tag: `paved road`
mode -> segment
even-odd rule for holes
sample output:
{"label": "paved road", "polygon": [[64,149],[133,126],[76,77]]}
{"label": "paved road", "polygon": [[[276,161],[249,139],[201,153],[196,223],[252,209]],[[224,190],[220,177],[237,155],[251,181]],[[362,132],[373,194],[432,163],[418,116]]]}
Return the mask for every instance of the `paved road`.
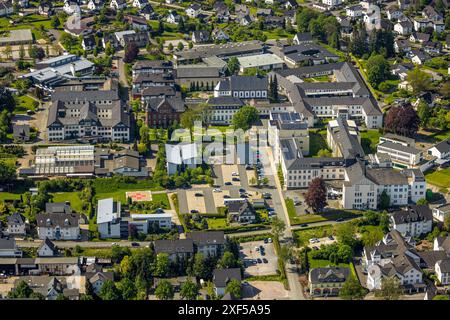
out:
{"label": "paved road", "polygon": [[[132,247],[132,241],[120,240],[115,241],[117,242],[103,241],[96,242],[90,241],[52,241],[56,246],[60,248],[72,248],[78,245],[79,246],[85,248],[110,248],[114,243],[122,247]],[[16,242],[19,247],[26,248],[36,248],[40,246],[43,240],[27,241],[18,240]],[[145,247],[151,242],[138,242],[140,247]]]}
{"label": "paved road", "polygon": [[[290,222],[281,187],[277,174],[277,170],[274,161],[271,148],[267,147],[262,152],[262,159],[267,159],[269,162],[266,169],[266,164],[264,164],[264,170],[271,184],[276,186],[276,191],[271,192],[274,203],[274,208],[278,218],[285,222],[286,229],[284,234],[280,240],[282,241],[287,238],[292,239],[292,234]],[[299,279],[296,266],[286,262],[286,273],[291,293],[291,299],[296,300],[304,300],[306,299],[303,292],[303,288],[299,281]]]}

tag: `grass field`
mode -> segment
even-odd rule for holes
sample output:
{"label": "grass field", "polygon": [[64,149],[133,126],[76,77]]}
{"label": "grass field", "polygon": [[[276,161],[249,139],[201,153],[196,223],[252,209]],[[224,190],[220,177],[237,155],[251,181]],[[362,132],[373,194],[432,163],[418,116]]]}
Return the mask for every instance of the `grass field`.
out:
{"label": "grass field", "polygon": [[62,202],[69,201],[73,210],[77,212],[81,212],[82,210],[82,203],[79,197],[80,192],[61,192],[59,193],[50,193],[53,197],[53,202]]}
{"label": "grass field", "polygon": [[320,238],[328,236],[333,234],[333,226],[329,225],[325,225],[327,226],[323,226],[311,228],[300,230],[296,230],[295,232],[298,242],[298,244],[300,247],[308,244],[309,239],[315,237]]}
{"label": "grass field", "polygon": [[435,171],[430,172],[425,175],[426,181],[426,182],[439,187],[448,188],[450,187],[450,168],[449,168],[441,170]]}
{"label": "grass field", "polygon": [[366,131],[362,131],[361,134],[361,144],[365,153],[368,154],[372,154],[376,152],[377,145],[379,142],[379,138],[381,135],[378,130],[368,130]]}
{"label": "grass field", "polygon": [[310,133],[310,152],[309,156],[313,156],[311,157],[317,156],[318,152],[322,149],[330,150],[326,141],[326,130],[319,130],[321,131],[315,130],[310,130],[309,135]]}
{"label": "grass field", "polygon": [[213,229],[211,230],[220,229],[225,229],[227,226],[226,222],[226,218],[206,218],[208,225],[208,229]]}
{"label": "grass field", "polygon": [[[11,15],[13,16],[0,18],[0,29],[3,31],[25,29],[31,29],[32,32],[36,40],[44,38],[44,35],[39,29],[41,26],[46,29],[51,29],[51,20],[43,16],[37,15],[31,15],[24,17],[20,17],[16,15]],[[12,19],[18,21],[15,25],[11,25],[9,21]]]}
{"label": "grass field", "polygon": [[35,100],[27,96],[17,96],[19,97],[15,97],[16,103],[16,107],[14,111],[17,114],[24,114],[29,110],[35,111],[35,108],[33,104]]}
{"label": "grass field", "polygon": [[22,194],[18,193],[2,192],[0,192],[0,201],[11,200],[20,200],[20,195]]}
{"label": "grass field", "polygon": [[[340,218],[345,219],[349,219],[361,216],[361,213],[356,211],[348,211],[336,210],[330,211],[320,214],[311,214],[297,215],[293,203],[292,199],[287,199],[286,202],[291,225],[297,225],[305,223],[311,223],[325,221],[335,220]],[[288,204],[288,200],[291,203],[293,204]]]}

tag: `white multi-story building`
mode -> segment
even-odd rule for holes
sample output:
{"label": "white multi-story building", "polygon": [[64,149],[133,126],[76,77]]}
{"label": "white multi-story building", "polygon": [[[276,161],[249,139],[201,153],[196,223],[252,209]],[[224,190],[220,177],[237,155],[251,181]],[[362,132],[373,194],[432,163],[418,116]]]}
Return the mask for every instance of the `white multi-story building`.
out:
{"label": "white multi-story building", "polygon": [[322,3],[328,5],[328,6],[333,7],[338,6],[342,4],[342,0],[322,0]]}
{"label": "white multi-story building", "polygon": [[98,201],[97,210],[97,222],[98,230],[100,238],[121,238],[124,233],[124,229],[123,225],[121,218],[121,203],[118,201],[114,201],[112,197],[107,199],[103,199]]}
{"label": "white multi-story building", "polygon": [[422,234],[426,234],[432,231],[432,226],[433,218],[431,210],[427,205],[416,205],[412,206],[408,206],[403,210],[397,211],[391,214],[390,219],[392,228],[398,231],[404,236],[408,235],[414,237],[418,237],[422,235]]}
{"label": "white multi-story building", "polygon": [[47,238],[51,240],[78,240],[80,237],[80,230],[79,225],[83,220],[80,215],[71,211],[70,205],[63,203],[46,203],[46,214],[38,214],[36,218],[37,230],[39,239],[45,240]]}
{"label": "white multi-story building", "polygon": [[393,163],[394,167],[401,168],[414,168],[418,166],[423,160],[423,152],[413,147],[401,145],[400,144],[387,141],[380,143],[377,147],[377,153],[385,153],[389,155]]}
{"label": "white multi-story building", "polygon": [[17,213],[13,213],[12,215],[7,217],[7,228],[6,233],[9,235],[26,235],[26,223],[25,219],[21,214]]}

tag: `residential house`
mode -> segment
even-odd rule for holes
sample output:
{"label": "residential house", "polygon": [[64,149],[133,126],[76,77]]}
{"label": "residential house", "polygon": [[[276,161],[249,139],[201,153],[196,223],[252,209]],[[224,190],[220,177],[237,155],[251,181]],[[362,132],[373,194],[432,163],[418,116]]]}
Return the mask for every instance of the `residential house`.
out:
{"label": "residential house", "polygon": [[221,296],[225,294],[225,291],[226,287],[231,280],[236,280],[240,282],[242,279],[241,273],[241,269],[239,268],[231,268],[227,269],[214,269],[213,274],[213,278],[214,290],[216,294],[216,295]]}
{"label": "residential house", "polygon": [[109,281],[113,281],[114,279],[114,273],[112,272],[90,272],[85,274],[86,279],[90,284],[92,288],[94,293],[98,295],[105,282],[109,280]]}
{"label": "residential house", "polygon": [[362,264],[364,269],[367,270],[367,288],[370,290],[380,289],[381,285],[382,279],[396,277],[406,292],[417,292],[424,291],[426,286],[423,282],[422,273],[420,266],[420,257],[414,247],[415,244],[411,237],[404,237],[395,229],[388,233],[378,242],[373,246],[365,246],[363,252]]}
{"label": "residential house", "polygon": [[45,239],[39,247],[38,246],[37,255],[39,257],[53,257],[58,255],[58,250],[54,244],[49,238],[45,238]]}
{"label": "residential house", "polygon": [[450,258],[446,259],[437,261],[435,267],[435,272],[438,280],[441,285],[450,285]]}
{"label": "residential house", "polygon": [[394,26],[394,30],[397,34],[405,36],[411,34],[411,33],[413,30],[413,24],[408,20],[398,21]]}
{"label": "residential house", "polygon": [[11,1],[2,0],[0,3],[0,17],[8,16],[10,15],[14,12],[14,8],[13,5]]}
{"label": "residential house", "polygon": [[196,3],[192,3],[185,11],[187,16],[194,19],[201,13],[201,5]]}
{"label": "residential house", "polygon": [[432,209],[433,214],[433,218],[438,221],[443,223],[445,221],[445,217],[450,214],[450,204],[442,204]]}
{"label": "residential house", "polygon": [[443,18],[443,16],[439,13],[437,12],[433,6],[429,5],[427,5],[422,11],[422,16],[427,19],[434,20],[442,20]]}
{"label": "residential house", "polygon": [[127,15],[125,18],[128,22],[130,25],[132,29],[140,31],[145,31],[149,30],[149,26],[148,26],[146,18],[138,16],[131,15]]}
{"label": "residential house", "polygon": [[444,251],[448,256],[450,259],[450,236],[443,237],[439,236],[437,236],[434,240],[433,246],[433,250],[436,251]]}
{"label": "residential house", "polygon": [[133,0],[132,6],[141,10],[145,7],[149,5],[149,4],[148,0]]}
{"label": "residential house", "polygon": [[426,205],[409,205],[403,210],[393,212],[390,216],[392,228],[398,231],[404,236],[420,237],[422,234],[426,234],[432,231],[433,216],[430,208]]}
{"label": "residential house", "polygon": [[441,160],[446,159],[450,159],[450,138],[447,138],[447,139],[440,142],[428,149],[428,154],[436,157]]}
{"label": "residential house", "polygon": [[87,7],[89,11],[99,11],[104,5],[104,0],[89,0]]}
{"label": "residential house", "polygon": [[10,237],[2,237],[0,233],[0,258],[15,258],[22,257],[22,251],[16,244],[16,242],[14,238]]}
{"label": "residential house", "polygon": [[78,240],[80,236],[80,231],[79,224],[83,222],[82,217],[77,213],[72,212],[69,204],[65,203],[46,203],[46,214],[37,214],[36,220],[38,235],[39,239],[45,240],[47,237],[51,240]]}
{"label": "residential house", "polygon": [[126,8],[127,7],[127,3],[126,0],[111,0],[110,4],[110,8],[114,10],[122,10]]}
{"label": "residential house", "polygon": [[230,17],[230,13],[228,7],[225,3],[221,1],[216,1],[213,6],[213,10],[216,16],[217,20],[217,22],[221,23],[225,23],[229,21]]}
{"label": "residential house", "polygon": [[386,10],[386,12],[387,16],[389,20],[394,21],[398,20],[403,17],[403,11],[401,10],[397,7],[392,7]]}
{"label": "residential house", "polygon": [[24,217],[19,213],[16,212],[11,215],[7,217],[7,228],[6,233],[9,235],[18,235],[22,236],[26,235],[27,231],[27,223]]}
{"label": "residential house", "polygon": [[[52,5],[50,1],[49,3],[43,4],[41,3],[38,8],[38,13],[41,15],[48,17],[52,16],[54,14],[54,10]],[[1,8],[0,11],[1,13]]]}
{"label": "residential house", "polygon": [[360,5],[353,5],[345,8],[346,12],[346,15],[354,20],[362,16],[363,14],[363,7]]}
{"label": "residential house", "polygon": [[212,31],[212,36],[213,40],[216,40],[221,42],[224,41],[226,42],[227,41],[230,39],[226,32],[222,29],[216,28]]}
{"label": "residential house", "polygon": [[411,61],[415,64],[419,65],[423,65],[425,62],[426,61],[430,59],[429,55],[426,54],[420,51],[414,50],[413,51],[412,50],[413,54]]}
{"label": "residential house", "polygon": [[182,18],[181,16],[174,11],[170,11],[166,18],[166,20],[168,23],[175,24],[177,25],[180,21]]}
{"label": "residential house", "polygon": [[293,42],[296,44],[313,43],[313,39],[311,34],[309,33],[302,33],[298,32],[300,33],[296,33],[293,39]]}
{"label": "residential house", "polygon": [[203,30],[192,31],[192,42],[195,43],[206,43],[210,41],[210,36],[209,31]]}
{"label": "residential house", "polygon": [[186,261],[194,255],[194,247],[192,239],[178,239],[176,240],[156,240],[154,244],[156,254],[163,253],[167,254],[172,262],[176,261]]}
{"label": "residential house", "polygon": [[205,256],[219,256],[223,250],[225,242],[225,237],[223,231],[199,231],[197,232],[191,232],[186,234],[186,238],[192,240],[194,244],[195,251],[201,253]]}
{"label": "residential house", "polygon": [[23,281],[25,281],[33,292],[38,293],[44,296],[45,300],[57,300],[58,296],[62,295],[70,300],[79,300],[80,291],[79,284],[74,286],[70,283],[70,279],[65,277],[57,277],[46,275],[42,275],[40,276],[30,276],[18,277],[14,282],[14,286],[13,291]]}
{"label": "residential house", "polygon": [[436,56],[440,54],[442,49],[442,45],[440,42],[434,41],[427,41],[429,42],[424,42],[422,45],[423,51],[427,54],[431,55],[432,56]]}
{"label": "residential house", "polygon": [[82,42],[81,42],[83,50],[88,51],[90,51],[94,49],[96,45],[95,39],[93,35],[90,35],[86,37],[83,37]]}
{"label": "residential house", "polygon": [[232,202],[227,205],[228,207],[228,214],[229,220],[232,222],[247,223],[252,223],[256,222],[256,218],[257,218],[255,210],[252,205],[249,201],[246,201],[242,203],[240,202]]}
{"label": "residential house", "polygon": [[411,46],[408,40],[402,39],[396,39],[394,42],[394,49],[396,53],[406,53],[411,51]]}
{"label": "residential house", "polygon": [[81,14],[81,10],[78,2],[76,1],[69,0],[65,0],[64,7],[63,5],[63,10],[66,14],[71,15],[75,15],[75,14],[79,15]]}
{"label": "residential house", "polygon": [[242,26],[247,26],[251,25],[254,20],[251,15],[244,15],[246,16],[242,16],[239,20],[239,24]]}
{"label": "residential house", "polygon": [[332,8],[336,7],[342,4],[342,0],[322,0],[322,3]]}
{"label": "residential house", "polygon": [[430,34],[427,33],[415,32],[410,35],[409,40],[412,42],[426,43],[427,42],[430,40]]}
{"label": "residential house", "polygon": [[321,268],[314,268],[310,270],[308,279],[309,287],[309,291],[310,295],[315,297],[326,296],[324,297],[333,296],[338,296],[341,289],[346,281],[350,277],[350,272],[349,268],[335,267],[325,267]]}
{"label": "residential house", "polygon": [[399,8],[399,9],[404,10],[410,8],[412,4],[411,0],[397,0],[397,4]]}

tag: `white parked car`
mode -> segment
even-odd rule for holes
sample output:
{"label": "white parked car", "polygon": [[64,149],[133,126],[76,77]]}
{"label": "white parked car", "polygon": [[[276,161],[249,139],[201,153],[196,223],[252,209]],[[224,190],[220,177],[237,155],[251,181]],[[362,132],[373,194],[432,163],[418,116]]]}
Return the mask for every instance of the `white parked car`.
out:
{"label": "white parked car", "polygon": [[212,192],[217,192],[215,193],[220,192],[223,191],[219,188],[216,188],[212,190],[214,191]]}
{"label": "white parked car", "polygon": [[311,244],[320,242],[321,241],[317,238],[312,238],[310,239],[309,240],[309,241]]}
{"label": "white parked car", "polygon": [[236,172],[232,172],[232,176],[239,176],[239,173]]}

